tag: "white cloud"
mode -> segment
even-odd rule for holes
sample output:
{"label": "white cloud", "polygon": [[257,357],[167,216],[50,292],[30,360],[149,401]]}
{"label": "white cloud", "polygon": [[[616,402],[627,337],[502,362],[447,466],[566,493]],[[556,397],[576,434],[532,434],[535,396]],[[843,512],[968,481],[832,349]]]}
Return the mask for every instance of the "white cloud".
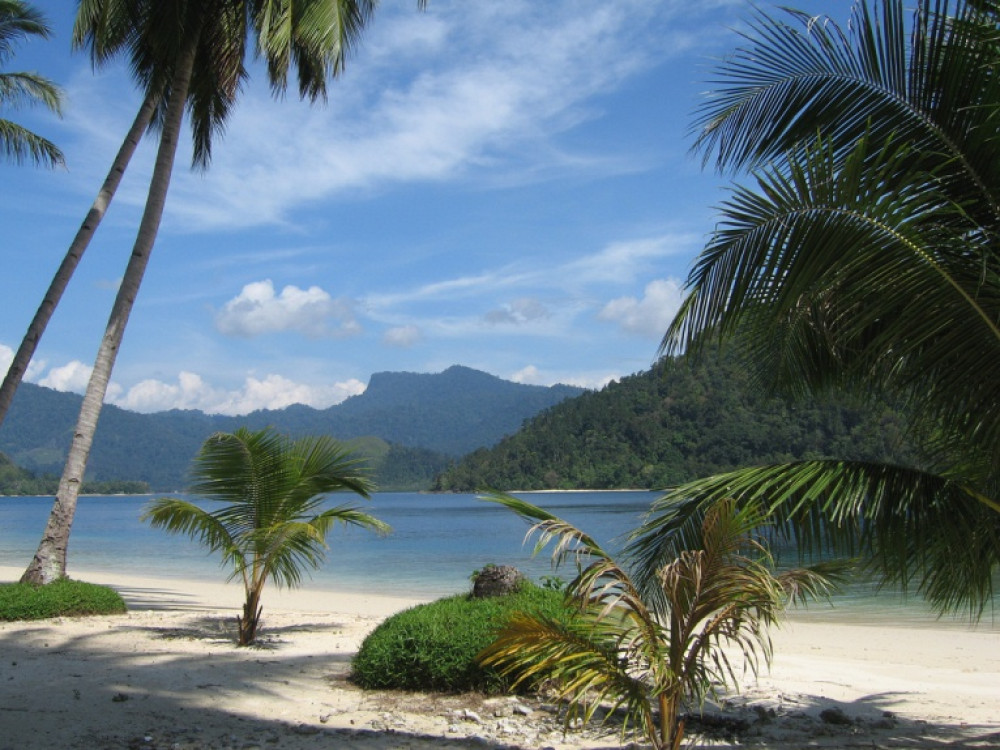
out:
{"label": "white cloud", "polygon": [[213,387],[199,375],[181,371],[175,384],[153,379],[144,380],[129,389],[125,395],[113,401],[116,405],[129,410],[146,413],[174,409],[195,409],[208,413],[239,415],[262,409],[280,409],[293,404],[302,404],[320,409],[326,408],[365,391],[365,386],[361,381],[353,379],[328,385],[313,385],[298,383],[280,375],[270,374],[263,378],[247,377],[242,387],[233,391]]}
{"label": "white cloud", "polygon": [[611,243],[597,252],[570,263],[564,270],[567,277],[575,280],[589,283],[630,282],[653,267],[656,261],[682,254],[691,254],[699,245],[701,238],[691,233],[670,233],[661,235]]}
{"label": "white cloud", "polygon": [[[37,360],[33,357],[29,362],[23,377],[23,381],[30,382],[34,382],[40,377],[47,367],[47,362],[44,360]],[[15,350],[7,345],[0,344],[0,372],[5,376],[13,361]]]}
{"label": "white cloud", "polygon": [[422,333],[420,327],[413,325],[405,325],[392,328],[386,331],[382,339],[384,344],[394,347],[407,348],[412,346],[419,342],[422,338]]}
{"label": "white cloud", "polygon": [[146,379],[131,387],[124,396],[117,400],[116,405],[129,410],[145,413],[173,409],[201,409],[218,398],[219,394],[208,386],[199,375],[183,371],[179,374],[177,384],[170,384],[154,379]]}
{"label": "white cloud", "polygon": [[73,360],[65,365],[58,367],[53,367],[46,376],[38,380],[39,385],[61,391],[83,393],[86,389],[93,368],[77,360]]}
{"label": "white cloud", "polygon": [[535,321],[547,319],[552,315],[545,305],[536,299],[528,297],[522,297],[486,313],[485,318],[487,322],[493,325],[523,325]]}
{"label": "white cloud", "polygon": [[342,401],[349,397],[364,392],[366,385],[355,379],[327,386],[313,386],[296,383],[282,376],[271,374],[261,380],[251,377],[247,378],[241,390],[230,394],[225,401],[211,408],[219,413],[235,415],[248,413],[258,409],[279,409],[298,403],[318,408],[326,408]]}
{"label": "white cloud", "polygon": [[510,380],[516,383],[535,385],[550,385],[542,381],[541,373],[537,367],[533,365],[528,365],[510,376]]}
{"label": "white cloud", "polygon": [[268,333],[287,331],[296,331],[312,338],[329,337],[339,338],[355,335],[362,330],[354,316],[351,304],[343,299],[334,300],[328,293],[316,286],[304,290],[291,285],[286,286],[276,295],[272,281],[268,279],[245,285],[239,295],[228,302],[216,316],[216,327],[222,334],[241,337],[252,337]]}
{"label": "white cloud", "polygon": [[629,296],[622,297],[608,302],[598,315],[600,319],[617,323],[624,331],[653,338],[661,338],[675,316],[683,299],[683,291],[681,283],[674,279],[652,281],[645,288],[643,297],[639,299]]}

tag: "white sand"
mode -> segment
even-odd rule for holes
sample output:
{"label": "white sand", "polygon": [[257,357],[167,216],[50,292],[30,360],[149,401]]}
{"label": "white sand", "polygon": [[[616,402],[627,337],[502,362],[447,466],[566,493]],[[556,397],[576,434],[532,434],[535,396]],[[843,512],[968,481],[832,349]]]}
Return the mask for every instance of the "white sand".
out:
{"label": "white sand", "polygon": [[[118,616],[0,624],[0,750],[43,748],[145,748],[163,750],[344,747],[365,749],[522,747],[527,748],[618,747],[618,735],[593,731],[564,734],[548,706],[535,702],[507,699],[363,692],[347,681],[350,658],[364,637],[384,616],[419,602],[415,599],[311,590],[264,592],[264,646],[240,650],[233,645],[234,619],[242,606],[240,585],[72,571],[77,579],[114,585],[126,597],[131,612]],[[743,741],[760,747],[938,748],[955,741],[965,748],[1000,748],[1000,628],[866,626],[795,617],[773,633],[775,656],[770,672],[747,682],[742,693],[726,701],[725,717],[751,726]],[[829,723],[818,716],[831,707],[850,723]],[[21,570],[0,567],[0,581],[16,580]],[[715,746],[736,746],[721,737]]]}

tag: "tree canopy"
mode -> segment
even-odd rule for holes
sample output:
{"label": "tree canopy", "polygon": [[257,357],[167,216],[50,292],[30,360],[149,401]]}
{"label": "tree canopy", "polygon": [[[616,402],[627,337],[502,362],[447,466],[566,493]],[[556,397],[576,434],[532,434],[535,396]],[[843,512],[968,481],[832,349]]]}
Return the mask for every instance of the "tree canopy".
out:
{"label": "tree canopy", "polygon": [[919,466],[849,460],[803,461],[746,470],[685,485],[666,496],[647,530],[646,562],[651,566],[674,550],[660,543],[666,532],[692,521],[676,509],[677,503],[713,503],[727,497],[766,504],[785,530],[813,544],[821,527],[830,542],[862,543],[874,567],[890,580],[918,587],[938,607],[979,612],[992,597],[994,575],[1000,564],[1000,509],[997,468],[1000,455],[1000,404],[994,396],[1000,369],[1000,169],[1000,147],[995,120],[1000,103],[999,3],[920,0],[911,16],[902,0],[856,3],[847,27],[791,9],[775,16],[758,11],[741,47],[717,68],[714,90],[698,114],[698,149],[721,169],[753,169],[753,186],[737,186],[721,207],[718,225],[687,280],[689,295],[663,341],[667,351],[698,350],[717,340],[732,342],[759,379],[812,395],[836,386],[866,396],[890,392],[914,418],[910,437],[923,457]]}

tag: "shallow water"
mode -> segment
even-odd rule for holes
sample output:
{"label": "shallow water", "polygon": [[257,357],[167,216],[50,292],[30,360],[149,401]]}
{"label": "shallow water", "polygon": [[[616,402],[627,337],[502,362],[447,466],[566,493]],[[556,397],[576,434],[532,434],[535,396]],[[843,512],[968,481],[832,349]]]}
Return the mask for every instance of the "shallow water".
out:
{"label": "shallow water", "polygon": [[[370,503],[357,502],[393,527],[393,533],[383,538],[357,528],[337,528],[327,537],[330,545],[325,564],[302,583],[307,587],[425,597],[434,597],[468,590],[471,573],[488,564],[513,564],[535,579],[548,574],[570,579],[575,571],[571,566],[553,572],[547,551],[533,558],[531,545],[522,544],[528,525],[508,510],[466,494],[377,493]],[[213,581],[225,581],[228,573],[199,544],[140,523],[139,516],[152,496],[89,496],[81,498],[70,542],[70,575],[74,569]],[[613,550],[637,523],[657,493],[647,492],[567,492],[524,495],[528,500],[574,523]],[[793,616],[900,626],[943,625],[965,627],[968,620],[949,618],[940,621],[920,600],[858,584],[826,604],[814,604]],[[51,507],[52,498],[0,497],[0,566],[24,567],[32,556]],[[982,627],[1000,627],[988,612]],[[330,504],[352,502],[346,494]]]}

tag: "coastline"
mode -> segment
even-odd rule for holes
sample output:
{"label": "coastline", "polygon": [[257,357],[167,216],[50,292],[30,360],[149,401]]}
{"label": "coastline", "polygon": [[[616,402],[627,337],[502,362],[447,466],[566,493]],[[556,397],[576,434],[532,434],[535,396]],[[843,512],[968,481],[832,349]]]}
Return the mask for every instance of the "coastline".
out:
{"label": "coastline", "polygon": [[[426,599],[320,589],[265,590],[263,643],[259,648],[237,649],[232,642],[233,622],[242,604],[241,587],[236,583],[72,570],[73,578],[115,586],[130,605],[127,615],[0,624],[0,711],[5,731],[0,747],[135,748],[182,750],[272,748],[298,750],[317,746],[319,734],[331,734],[331,745],[370,750],[397,748],[618,748],[618,734],[590,730],[563,735],[558,719],[544,704],[524,703],[528,715],[511,715],[511,699],[362,691],[347,681],[350,657],[368,632],[388,615]],[[741,691],[710,710],[750,722],[761,747],[936,747],[958,740],[977,747],[1000,746],[1000,632],[996,628],[906,627],[832,622],[793,614],[772,632],[774,655],[770,671],[744,679]],[[848,719],[844,726],[822,721],[819,714],[833,708]],[[0,581],[16,580],[22,570],[0,566]],[[721,738],[714,747],[736,747]]]}

